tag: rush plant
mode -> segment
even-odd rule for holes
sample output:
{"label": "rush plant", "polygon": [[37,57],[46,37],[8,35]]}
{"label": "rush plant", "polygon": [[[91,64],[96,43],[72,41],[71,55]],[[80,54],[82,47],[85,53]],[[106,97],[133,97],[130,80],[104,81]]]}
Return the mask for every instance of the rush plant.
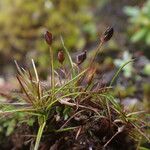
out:
{"label": "rush plant", "polygon": [[[76,137],[77,139],[81,130],[81,126],[72,126],[68,125],[69,123],[75,116],[84,112],[91,112],[92,116],[87,119],[95,118],[95,120],[100,119],[105,120],[107,126],[108,123],[111,131],[113,126],[118,129],[111,133],[113,133],[111,137],[108,137],[103,146],[104,148],[108,146],[115,137],[121,133],[126,131],[133,135],[132,133],[135,129],[135,132],[143,136],[149,141],[149,137],[141,129],[140,124],[144,121],[138,120],[137,116],[142,114],[144,111],[136,112],[125,112],[124,110],[116,100],[111,94],[113,90],[113,83],[117,77],[124,66],[133,61],[131,60],[124,64],[113,77],[110,85],[106,86],[101,86],[100,82],[95,80],[96,72],[96,68],[94,67],[94,63],[95,59],[100,51],[102,46],[113,36],[113,27],[108,27],[100,39],[98,47],[95,51],[95,54],[90,63],[85,69],[81,69],[81,65],[86,59],[87,51],[84,51],[77,55],[77,59],[76,62],[73,61],[65,45],[62,37],[61,36],[62,48],[58,53],[58,57],[57,58],[60,63],[60,68],[55,69],[53,64],[55,59],[53,55],[53,38],[52,33],[47,31],[45,34],[45,41],[49,47],[50,53],[50,72],[51,72],[49,85],[45,86],[43,82],[39,80],[38,72],[35,65],[34,60],[32,60],[32,69],[25,69],[19,66],[15,60],[15,62],[17,69],[17,78],[20,85],[23,93],[21,97],[25,105],[24,104],[22,108],[22,100],[18,103],[21,107],[18,105],[12,109],[3,109],[6,108],[5,103],[1,103],[2,107],[0,114],[2,115],[19,112],[23,113],[28,114],[37,118],[39,127],[36,138],[35,143],[34,150],[38,150],[40,143],[44,130],[46,131],[49,125],[48,123],[50,118],[55,119],[55,113],[59,114],[59,115],[56,121],[59,125],[59,119],[64,123],[58,128],[53,127],[50,132],[54,132],[57,133],[61,132],[65,132],[76,129],[78,130]],[[13,103],[7,104],[7,106],[10,105],[10,107]],[[65,61],[69,64],[65,66]],[[63,111],[63,116],[59,113]],[[129,130],[129,126],[131,129]]]}

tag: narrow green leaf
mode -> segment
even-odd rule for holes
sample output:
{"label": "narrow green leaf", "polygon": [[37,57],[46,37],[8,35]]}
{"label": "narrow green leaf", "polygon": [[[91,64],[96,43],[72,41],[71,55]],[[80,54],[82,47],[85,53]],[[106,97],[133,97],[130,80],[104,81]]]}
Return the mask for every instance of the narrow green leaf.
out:
{"label": "narrow green leaf", "polygon": [[111,87],[113,84],[115,80],[118,76],[119,74],[126,65],[134,61],[134,59],[133,59],[131,60],[130,60],[123,64],[115,74],[111,81],[111,82],[109,86]]}
{"label": "narrow green leaf", "polygon": [[88,70],[86,69],[79,74],[70,80],[59,88],[54,94],[56,94],[68,85],[73,82],[81,76]]}
{"label": "narrow green leaf", "polygon": [[63,39],[61,35],[60,39],[61,37],[61,41],[64,48],[65,52],[66,53],[69,60],[70,65],[73,72],[72,76],[73,75],[74,76],[75,75],[74,64],[68,50],[65,45]]}

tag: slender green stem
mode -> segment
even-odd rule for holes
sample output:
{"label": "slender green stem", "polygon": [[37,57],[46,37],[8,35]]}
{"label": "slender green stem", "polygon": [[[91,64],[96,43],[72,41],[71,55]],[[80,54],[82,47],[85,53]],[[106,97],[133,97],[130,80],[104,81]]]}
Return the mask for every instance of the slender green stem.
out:
{"label": "slender green stem", "polygon": [[50,56],[51,70],[51,82],[52,92],[54,89],[55,83],[54,70],[54,62],[53,55],[53,51],[51,47],[51,45],[49,49],[50,51]]}
{"label": "slender green stem", "polygon": [[34,150],[38,150],[38,149],[42,135],[44,128],[46,124],[46,121],[44,121],[40,126],[38,132],[35,145]]}
{"label": "slender green stem", "polygon": [[15,110],[2,111],[0,109],[0,114],[11,113],[22,112],[26,112],[24,113],[28,112],[26,113],[31,112],[35,112],[37,110],[35,109],[34,109],[30,108],[32,109],[28,108],[25,108],[21,109],[13,109]]}
{"label": "slender green stem", "polygon": [[54,130],[56,133],[63,132],[71,130],[78,128],[80,127],[78,126],[76,127],[70,127],[61,129],[55,130]]}

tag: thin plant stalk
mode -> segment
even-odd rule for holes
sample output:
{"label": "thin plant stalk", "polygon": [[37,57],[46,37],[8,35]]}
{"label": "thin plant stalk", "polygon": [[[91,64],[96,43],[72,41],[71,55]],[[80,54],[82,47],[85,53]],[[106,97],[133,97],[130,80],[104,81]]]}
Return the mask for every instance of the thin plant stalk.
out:
{"label": "thin plant stalk", "polygon": [[107,143],[102,147],[106,148],[109,143],[120,133],[124,130],[124,126],[121,127],[117,129],[119,130],[107,141]]}
{"label": "thin plant stalk", "polygon": [[35,144],[34,149],[34,150],[38,150],[41,139],[44,128],[46,124],[46,121],[44,121],[40,126],[38,132]]}
{"label": "thin plant stalk", "polygon": [[51,71],[51,82],[52,92],[54,89],[55,83],[54,70],[54,62],[53,55],[53,51],[51,47],[52,46],[49,47],[50,53],[50,57]]}
{"label": "thin plant stalk", "polygon": [[100,43],[97,48],[95,53],[93,59],[92,58],[90,65],[91,63],[90,68],[92,66],[96,58],[96,57],[100,51],[104,42],[100,42]]}

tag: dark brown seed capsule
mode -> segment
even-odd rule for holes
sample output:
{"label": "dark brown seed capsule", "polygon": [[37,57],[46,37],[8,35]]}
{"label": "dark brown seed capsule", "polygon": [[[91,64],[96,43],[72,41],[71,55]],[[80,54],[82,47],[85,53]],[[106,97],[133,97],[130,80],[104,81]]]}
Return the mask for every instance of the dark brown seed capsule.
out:
{"label": "dark brown seed capsule", "polygon": [[51,46],[53,38],[52,33],[51,33],[48,31],[46,31],[45,36],[45,40],[49,46],[50,44]]}
{"label": "dark brown seed capsule", "polygon": [[79,66],[82,62],[83,64],[83,62],[86,58],[86,52],[88,51],[84,51],[78,55],[77,56],[77,63]]}
{"label": "dark brown seed capsule", "polygon": [[64,53],[61,49],[58,53],[57,57],[59,62],[60,62],[62,65],[65,59]]}
{"label": "dark brown seed capsule", "polygon": [[108,27],[103,34],[101,38],[101,42],[106,42],[110,40],[113,35],[114,30],[113,29],[112,27]]}

